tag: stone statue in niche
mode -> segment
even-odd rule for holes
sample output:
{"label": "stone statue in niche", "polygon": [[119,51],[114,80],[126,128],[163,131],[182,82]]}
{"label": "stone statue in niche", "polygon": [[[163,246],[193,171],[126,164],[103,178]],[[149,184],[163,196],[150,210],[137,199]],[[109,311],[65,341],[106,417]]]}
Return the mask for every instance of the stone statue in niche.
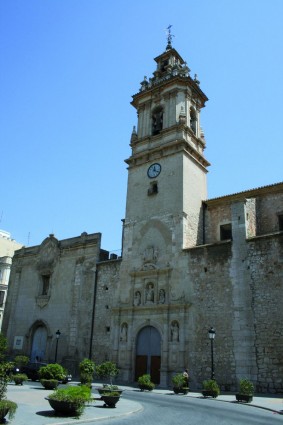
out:
{"label": "stone statue in niche", "polygon": [[165,302],[165,291],[164,289],[160,289],[159,294],[159,302],[160,304],[164,304]]}
{"label": "stone statue in niche", "polygon": [[149,283],[147,286],[146,290],[146,294],[145,301],[146,299],[146,304],[150,304],[154,303],[154,287],[152,283]]}
{"label": "stone statue in niche", "polygon": [[134,306],[139,306],[141,303],[141,293],[138,291],[136,291],[134,297]]}
{"label": "stone statue in niche", "polygon": [[125,342],[127,341],[128,327],[127,323],[123,323],[121,327],[120,338],[121,341]]}
{"label": "stone statue in niche", "polygon": [[171,324],[171,341],[174,342],[178,342],[179,340],[179,325],[177,321],[173,321]]}

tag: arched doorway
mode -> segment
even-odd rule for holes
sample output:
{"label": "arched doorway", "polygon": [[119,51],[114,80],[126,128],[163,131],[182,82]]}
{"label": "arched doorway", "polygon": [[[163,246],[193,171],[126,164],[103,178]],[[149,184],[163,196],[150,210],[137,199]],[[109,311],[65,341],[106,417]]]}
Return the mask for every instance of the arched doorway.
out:
{"label": "arched doorway", "polygon": [[33,337],[31,355],[31,361],[36,361],[43,362],[46,358],[47,333],[47,330],[45,326],[41,325],[35,329],[35,331]]}
{"label": "arched doorway", "polygon": [[161,338],[159,333],[157,329],[152,326],[147,326],[142,329],[139,333],[137,337],[136,348],[136,358],[135,379],[137,382],[138,377],[144,374],[151,374],[151,380],[156,384],[160,384],[160,376],[161,354]]}

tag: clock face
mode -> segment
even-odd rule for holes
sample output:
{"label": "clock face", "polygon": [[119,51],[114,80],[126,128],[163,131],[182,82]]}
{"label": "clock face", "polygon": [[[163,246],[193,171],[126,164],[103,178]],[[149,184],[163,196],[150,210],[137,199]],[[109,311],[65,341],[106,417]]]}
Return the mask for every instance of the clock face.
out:
{"label": "clock face", "polygon": [[149,178],[154,178],[158,176],[160,174],[161,170],[161,165],[157,163],[155,163],[151,165],[148,169],[147,174]]}

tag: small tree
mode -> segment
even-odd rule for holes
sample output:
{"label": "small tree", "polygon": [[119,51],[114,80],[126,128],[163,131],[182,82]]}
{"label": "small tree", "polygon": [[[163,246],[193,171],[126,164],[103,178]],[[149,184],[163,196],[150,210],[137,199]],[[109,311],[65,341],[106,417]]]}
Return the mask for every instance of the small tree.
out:
{"label": "small tree", "polygon": [[110,385],[112,385],[112,382],[115,377],[119,374],[119,370],[116,365],[116,364],[110,361],[108,361],[101,363],[102,364],[96,366],[95,372],[98,377],[104,379],[109,379]]}
{"label": "small tree", "polygon": [[29,360],[29,357],[28,357],[24,355],[17,355],[14,359],[15,367],[19,368],[20,369],[24,366],[28,364]]}
{"label": "small tree", "polygon": [[187,387],[187,380],[182,373],[177,373],[179,374],[175,374],[172,378],[172,382],[174,387],[179,389]]}
{"label": "small tree", "polygon": [[59,364],[55,363],[53,364],[49,364],[45,366],[40,367],[39,371],[39,375],[40,379],[51,380],[57,380],[59,381],[64,379],[65,375],[65,371],[63,367]]}
{"label": "small tree", "polygon": [[95,369],[95,363],[91,360],[86,358],[80,362],[79,366],[80,376],[80,380],[81,384],[85,385],[90,386],[92,382]]}
{"label": "small tree", "polygon": [[7,339],[1,332],[0,334],[0,362],[3,362],[6,356],[6,354],[8,347]]}
{"label": "small tree", "polygon": [[12,419],[15,413],[17,408],[17,404],[11,401],[6,399],[7,387],[8,383],[10,380],[11,363],[6,362],[2,362],[1,364],[0,362],[0,422],[3,423],[5,415],[6,415],[8,411],[8,415],[9,419]]}

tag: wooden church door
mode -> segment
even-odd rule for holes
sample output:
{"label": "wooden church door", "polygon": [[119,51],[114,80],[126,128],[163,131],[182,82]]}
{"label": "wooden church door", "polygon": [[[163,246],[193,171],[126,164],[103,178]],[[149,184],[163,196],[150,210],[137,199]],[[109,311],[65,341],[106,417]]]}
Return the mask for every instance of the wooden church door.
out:
{"label": "wooden church door", "polygon": [[135,380],[137,381],[139,376],[146,374],[150,374],[152,382],[156,384],[160,384],[160,376],[161,354],[161,338],[159,333],[156,328],[151,326],[147,326],[140,331],[137,338],[136,351],[136,357]]}

